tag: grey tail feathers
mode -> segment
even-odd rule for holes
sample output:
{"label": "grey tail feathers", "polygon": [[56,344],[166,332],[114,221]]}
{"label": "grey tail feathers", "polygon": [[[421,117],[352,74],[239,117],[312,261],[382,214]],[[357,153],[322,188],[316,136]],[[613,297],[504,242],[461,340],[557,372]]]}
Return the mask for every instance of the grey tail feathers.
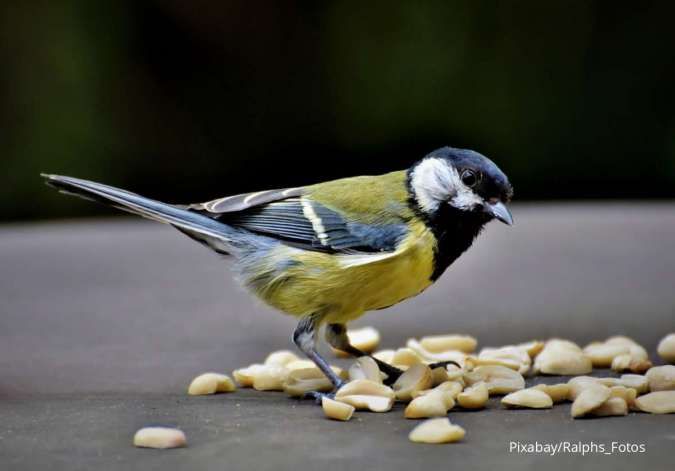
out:
{"label": "grey tail feathers", "polygon": [[120,189],[90,181],[65,176],[40,174],[46,179],[46,183],[62,192],[103,203],[146,218],[171,225],[192,238],[208,246],[217,252],[227,254],[236,251],[238,230],[230,226],[221,223],[211,218],[180,207],[160,202]]}

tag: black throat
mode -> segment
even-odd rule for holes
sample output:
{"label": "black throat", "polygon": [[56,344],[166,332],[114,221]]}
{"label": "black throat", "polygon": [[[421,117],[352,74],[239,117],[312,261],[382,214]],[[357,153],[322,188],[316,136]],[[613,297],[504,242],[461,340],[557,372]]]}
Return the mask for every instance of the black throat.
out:
{"label": "black throat", "polygon": [[418,205],[414,197],[414,192],[410,184],[410,177],[408,179],[409,205],[431,230],[437,240],[437,246],[434,253],[434,268],[430,278],[432,282],[436,281],[452,263],[470,247],[485,225],[491,219],[488,215],[481,211],[470,212],[457,209],[446,203],[442,204],[440,208],[433,215],[423,212]]}
{"label": "black throat", "polygon": [[489,221],[489,217],[481,213],[467,212],[456,209],[448,204],[444,204],[436,216],[427,219],[427,224],[438,241],[434,256],[434,269],[431,276],[431,281],[436,281],[452,263],[470,247],[485,225]]}

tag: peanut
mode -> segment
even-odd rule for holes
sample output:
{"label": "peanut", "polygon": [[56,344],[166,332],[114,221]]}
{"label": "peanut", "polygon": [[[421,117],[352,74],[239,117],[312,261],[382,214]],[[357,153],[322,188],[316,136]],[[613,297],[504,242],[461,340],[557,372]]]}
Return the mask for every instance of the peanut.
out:
{"label": "peanut", "polygon": [[655,414],[664,414],[675,413],[675,390],[669,390],[667,391],[662,391],[652,392],[639,397],[634,401],[639,410]]}
{"label": "peanut", "polygon": [[519,344],[515,346],[522,349],[527,352],[531,359],[533,359],[544,349],[545,343],[541,341],[536,340]]}
{"label": "peanut", "polygon": [[502,366],[479,366],[474,370],[465,374],[464,377],[469,386],[481,381],[485,382],[490,395],[497,394],[506,394],[525,388],[525,383],[524,378],[518,372]]}
{"label": "peanut", "polygon": [[409,433],[409,439],[414,442],[421,443],[430,443],[435,444],[456,442],[464,438],[466,432],[463,428],[457,425],[451,424],[447,418],[428,419],[417,426]]}
{"label": "peanut", "polygon": [[607,377],[597,377],[595,378],[597,382],[608,387],[617,386],[617,385],[621,385],[620,379],[619,378]]}
{"label": "peanut", "polygon": [[217,392],[231,392],[236,390],[236,386],[230,377],[226,375],[217,373],[205,373],[195,377],[189,386],[188,391],[188,395],[204,395],[213,394]]}
{"label": "peanut", "polygon": [[395,392],[389,387],[377,382],[366,379],[358,379],[348,383],[340,388],[336,393],[336,399],[348,395],[365,395],[385,397],[393,399],[395,398]]}
{"label": "peanut", "polygon": [[632,388],[636,390],[637,394],[641,394],[646,393],[649,389],[649,385],[647,377],[643,375],[629,374],[623,374],[619,380],[619,384],[628,388]]}
{"label": "peanut", "polygon": [[410,366],[396,381],[392,387],[395,392],[396,399],[403,401],[410,401],[414,392],[427,389],[432,385],[432,377],[430,368],[424,364],[418,364],[420,363]]}
{"label": "peanut", "polygon": [[362,351],[369,353],[373,352],[379,344],[380,340],[380,334],[374,327],[365,327],[361,328],[348,330],[347,335],[351,345]]}
{"label": "peanut", "polygon": [[448,372],[447,368],[443,367],[438,367],[431,370],[432,376],[432,386],[436,386],[447,381],[448,381]]}
{"label": "peanut", "polygon": [[459,368],[455,365],[450,364],[446,366],[447,376],[447,381],[453,381],[460,382],[464,387],[465,383],[464,379],[465,369]]}
{"label": "peanut", "polygon": [[257,364],[253,364],[247,367],[238,369],[233,371],[234,378],[238,384],[242,387],[252,387],[253,383],[254,377],[257,373],[265,368],[265,365]]}
{"label": "peanut", "polygon": [[479,360],[495,360],[503,362],[503,365],[516,370],[523,374],[527,373],[532,363],[530,356],[525,348],[514,346],[506,346],[498,348],[483,348],[478,356]]}
{"label": "peanut", "polygon": [[334,400],[324,396],[322,399],[322,408],[326,416],[329,418],[342,421],[348,421],[352,416],[355,409],[352,405]]}
{"label": "peanut", "polygon": [[404,412],[405,418],[418,418],[445,417],[449,409],[455,406],[455,402],[450,392],[436,388],[416,398],[409,403]]}
{"label": "peanut", "polygon": [[468,356],[465,361],[465,368],[468,372],[472,370],[479,366],[502,366],[516,371],[520,371],[520,365],[516,363],[510,361],[498,359],[488,358],[483,358],[471,356]]}
{"label": "peanut", "polygon": [[665,336],[659,343],[657,348],[657,352],[661,358],[665,361],[669,363],[675,363],[675,333],[672,333]]}
{"label": "peanut", "polygon": [[616,385],[616,378],[599,378],[587,376],[580,376],[572,378],[568,381],[569,393],[568,398],[573,401],[575,400],[583,390],[598,385],[609,387]]}
{"label": "peanut", "polygon": [[359,379],[346,384],[336,392],[335,400],[349,404],[360,410],[369,410],[375,412],[385,412],[391,409],[393,405],[395,396],[393,390],[386,385],[365,379]]}
{"label": "peanut", "polygon": [[425,349],[433,353],[440,353],[452,350],[456,350],[466,353],[470,353],[476,350],[477,340],[473,337],[465,335],[452,335],[443,335],[425,336],[420,339],[420,345]]}
{"label": "peanut", "polygon": [[594,378],[590,376],[576,376],[568,381],[567,385],[569,388],[568,400],[574,401],[581,392],[585,389],[594,385],[599,384],[598,378]]}
{"label": "peanut", "polygon": [[350,395],[342,396],[338,398],[336,396],[336,401],[342,402],[351,405],[358,410],[369,410],[373,412],[386,412],[392,409],[394,399],[382,396],[360,395],[354,394],[356,395]]}
{"label": "peanut", "polygon": [[487,385],[483,381],[479,381],[458,394],[457,401],[461,407],[468,409],[480,409],[485,407],[489,397],[489,393]]}
{"label": "peanut", "polygon": [[[289,373],[289,369],[282,366],[254,364],[248,367],[236,370],[232,373],[235,379],[242,387],[252,387],[258,390],[264,391],[271,390],[276,390],[280,391],[284,389],[285,382]],[[318,372],[318,368],[314,367]]]}
{"label": "peanut", "polygon": [[544,350],[547,346],[549,347],[565,349],[572,351],[582,352],[582,349],[575,343],[571,341],[564,339],[556,338],[552,338],[545,343]]}
{"label": "peanut", "polygon": [[642,358],[631,353],[624,353],[613,358],[611,365],[611,369],[617,372],[630,371],[634,373],[643,373],[652,367],[652,363],[647,359]]}
{"label": "peanut", "polygon": [[630,370],[630,366],[632,359],[631,355],[628,353],[623,353],[613,358],[611,365],[611,370],[618,372],[622,372],[628,370]]}
{"label": "peanut", "polygon": [[376,362],[370,357],[364,356],[357,359],[355,363],[349,368],[348,372],[350,380],[363,379],[367,379],[375,382],[382,383],[382,374]]}
{"label": "peanut", "polygon": [[446,381],[433,388],[435,389],[444,391],[448,393],[454,399],[461,393],[464,388],[463,384],[457,381]]}
{"label": "peanut", "polygon": [[382,384],[365,379],[360,379],[348,383],[337,391],[335,396],[335,400],[349,404],[360,410],[369,410],[375,412],[385,412],[391,409],[393,405],[395,396],[392,389]]}
{"label": "peanut", "polygon": [[133,441],[134,446],[139,447],[163,449],[182,447],[187,446],[186,437],[183,431],[177,429],[162,427],[147,427],[139,430],[135,433]]}
{"label": "peanut", "polygon": [[584,347],[583,352],[587,357],[591,359],[592,366],[598,368],[605,368],[610,366],[614,358],[620,355],[629,353],[629,347],[625,345],[608,344],[606,343],[594,342]]}
{"label": "peanut", "polygon": [[648,354],[646,350],[638,343],[632,339],[628,337],[624,336],[614,336],[607,339],[604,343],[608,345],[622,345],[628,347],[628,353],[630,353],[632,357],[637,359],[644,360],[648,360]]}
{"label": "peanut", "polygon": [[396,350],[393,355],[390,363],[398,367],[409,367],[415,364],[423,363],[423,360],[416,352],[409,348],[404,347]]}
{"label": "peanut", "polygon": [[570,395],[570,388],[569,384],[565,383],[560,383],[558,384],[549,385],[547,384],[539,384],[533,387],[533,388],[544,392],[552,399],[553,403],[559,403],[568,400]]}
{"label": "peanut", "polygon": [[610,396],[610,389],[603,385],[595,383],[595,385],[589,386],[581,390],[581,391],[574,401],[571,408],[571,416],[575,418],[583,416],[604,403]]}
{"label": "peanut", "polygon": [[415,339],[409,339],[406,344],[406,347],[412,350],[425,362],[431,362],[454,361],[463,366],[467,354],[458,350],[450,350],[439,352],[433,352],[426,349]]}
{"label": "peanut", "polygon": [[664,366],[654,367],[648,370],[645,375],[649,384],[650,392],[671,390],[675,390],[675,365],[666,365]]}
{"label": "peanut", "polygon": [[260,391],[283,391],[285,387],[285,383],[289,373],[287,368],[280,366],[263,365],[263,368],[256,370],[253,375],[253,388]]}
{"label": "peanut", "polygon": [[[610,366],[614,371],[621,372],[628,370],[634,373],[643,373],[653,365],[649,360],[647,352],[643,347],[632,339],[624,336],[614,336],[607,339],[600,347],[605,349],[608,353],[614,349],[614,354],[610,361],[609,365],[604,363],[600,364],[594,359],[594,366],[599,366],[603,367]],[[623,348],[623,352],[617,353]]]}
{"label": "peanut", "polygon": [[463,385],[456,381],[447,381],[438,385],[432,389],[414,391],[411,396],[414,399],[423,395],[425,395],[433,391],[441,391],[455,399],[458,395],[463,389]]}
{"label": "peanut", "polygon": [[285,366],[288,370],[309,369],[317,369],[316,364],[312,361],[308,359],[298,359],[290,361]]}
{"label": "peanut", "polygon": [[300,360],[297,355],[292,352],[288,350],[281,350],[270,353],[264,361],[264,365],[273,366],[281,366],[286,367],[289,363]]}
{"label": "peanut", "polygon": [[534,363],[533,370],[538,373],[557,375],[576,375],[588,373],[592,371],[592,362],[581,350],[576,344],[568,341],[557,339],[552,339],[547,342],[544,348],[536,358]]}
{"label": "peanut", "polygon": [[[371,353],[376,349],[380,341],[380,334],[374,327],[362,327],[364,328],[350,329],[347,332],[347,336],[351,345],[356,348],[366,353]],[[350,356],[346,353],[334,348],[334,352],[339,356],[344,357]]]}
{"label": "peanut", "polygon": [[604,343],[610,344],[613,345],[626,345],[624,346],[638,345],[636,341],[626,336],[620,335],[616,335],[618,336],[613,336],[606,339]]}
{"label": "peanut", "polygon": [[610,397],[602,404],[596,408],[590,411],[590,415],[601,417],[608,416],[623,416],[627,415],[628,411],[628,406],[626,402],[623,398],[619,397]]}
{"label": "peanut", "polygon": [[306,368],[304,369],[297,369],[289,371],[284,384],[284,390],[290,397],[301,397],[306,393],[312,391],[319,391],[328,392],[333,389],[333,385],[323,373],[317,368]]}
{"label": "peanut", "polygon": [[552,398],[546,393],[538,389],[528,388],[511,393],[502,398],[501,403],[507,407],[516,407],[542,409],[543,408],[551,408],[553,404]]}
{"label": "peanut", "polygon": [[632,388],[628,388],[624,386],[611,386],[610,389],[610,398],[615,397],[621,398],[625,401],[628,407],[633,408],[635,404],[635,400],[637,396],[637,391]]}

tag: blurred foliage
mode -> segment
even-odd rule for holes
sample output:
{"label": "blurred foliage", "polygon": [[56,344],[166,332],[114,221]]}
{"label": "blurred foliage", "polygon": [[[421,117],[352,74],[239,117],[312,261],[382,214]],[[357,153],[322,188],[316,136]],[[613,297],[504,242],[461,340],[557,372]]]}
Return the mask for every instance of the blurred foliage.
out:
{"label": "blurred foliage", "polygon": [[345,176],[383,172],[404,167],[443,144],[476,149],[493,158],[513,180],[517,199],[675,197],[675,5],[671,2],[536,1],[312,2],[183,1],[179,0],[5,1],[0,7],[0,168],[4,177],[0,192],[0,220],[100,214],[102,207],[61,197],[42,185],[37,173],[44,171],[98,180],[160,199],[177,202],[197,201],[245,191],[304,184]]}

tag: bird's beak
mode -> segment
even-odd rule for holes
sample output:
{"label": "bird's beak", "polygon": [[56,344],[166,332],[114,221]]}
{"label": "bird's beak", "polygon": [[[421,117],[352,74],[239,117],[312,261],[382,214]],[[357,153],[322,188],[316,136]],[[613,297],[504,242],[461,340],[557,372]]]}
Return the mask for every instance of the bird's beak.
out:
{"label": "bird's beak", "polygon": [[495,218],[504,223],[508,225],[513,225],[513,218],[510,212],[506,206],[501,202],[497,202],[492,204],[487,204],[485,207],[485,211],[492,215]]}

